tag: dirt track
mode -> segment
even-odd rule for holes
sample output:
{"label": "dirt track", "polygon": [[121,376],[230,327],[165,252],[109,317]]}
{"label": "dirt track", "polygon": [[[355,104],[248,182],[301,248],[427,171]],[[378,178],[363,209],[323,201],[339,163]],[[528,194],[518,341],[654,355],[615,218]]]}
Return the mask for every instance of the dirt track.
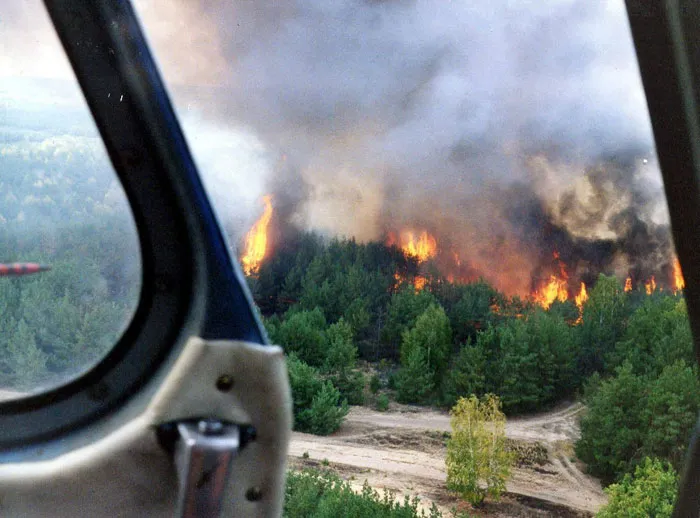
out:
{"label": "dirt track", "polygon": [[[360,407],[353,407],[341,429],[330,437],[319,437],[295,432],[289,451],[295,465],[326,460],[343,475],[359,484],[366,480],[375,488],[386,488],[405,494],[415,494],[425,501],[436,503],[446,511],[459,502],[445,490],[445,449],[443,432],[450,431],[449,416],[445,413],[412,407],[402,407],[383,413]],[[598,482],[584,474],[572,460],[573,443],[579,435],[577,419],[583,408],[580,404],[572,404],[547,413],[521,418],[508,419],[506,434],[510,439],[526,442],[539,442],[548,450],[547,464],[515,468],[512,477],[507,485],[508,495],[506,504],[492,508],[491,516],[587,516],[598,510],[606,501]]]}

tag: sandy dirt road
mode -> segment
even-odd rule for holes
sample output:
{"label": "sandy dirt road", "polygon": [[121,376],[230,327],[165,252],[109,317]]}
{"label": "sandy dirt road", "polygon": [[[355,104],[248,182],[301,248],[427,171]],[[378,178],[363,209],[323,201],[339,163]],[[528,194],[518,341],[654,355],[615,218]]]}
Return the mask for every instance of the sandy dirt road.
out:
{"label": "sandy dirt road", "polygon": [[[446,479],[444,433],[450,430],[449,417],[446,413],[412,407],[402,407],[388,412],[379,412],[361,407],[353,407],[341,429],[330,437],[320,437],[294,432],[290,450],[293,465],[326,461],[348,478],[360,484],[366,479],[373,487],[390,489],[402,494],[415,494],[428,503],[434,502],[445,511],[459,502],[444,489]],[[570,404],[546,413],[520,418],[508,419],[506,435],[511,439],[527,443],[538,442],[546,448],[549,460],[544,464],[515,468],[507,487],[511,502],[500,506],[510,506],[510,510],[495,510],[492,516],[589,516],[605,504],[605,496],[598,482],[584,474],[572,460],[573,443],[579,435],[578,416],[584,409],[580,404]]]}

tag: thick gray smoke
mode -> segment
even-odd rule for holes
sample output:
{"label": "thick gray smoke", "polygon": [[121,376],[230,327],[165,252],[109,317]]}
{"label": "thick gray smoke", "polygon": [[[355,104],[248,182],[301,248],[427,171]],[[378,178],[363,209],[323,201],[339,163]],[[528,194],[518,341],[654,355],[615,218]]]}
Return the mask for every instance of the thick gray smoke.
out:
{"label": "thick gray smoke", "polygon": [[622,0],[497,0],[478,2],[435,0],[291,0],[284,2],[241,0],[140,0],[136,5],[186,124],[188,134],[219,206],[232,222],[249,222],[253,200],[265,192],[273,192],[285,224],[364,239],[378,239],[406,228],[434,233],[442,250],[459,253],[467,275],[482,274],[508,291],[526,293],[555,247],[574,262],[573,252],[593,245],[608,256],[582,259],[590,269],[620,274],[663,267],[672,251],[665,225],[667,218],[646,107]]}

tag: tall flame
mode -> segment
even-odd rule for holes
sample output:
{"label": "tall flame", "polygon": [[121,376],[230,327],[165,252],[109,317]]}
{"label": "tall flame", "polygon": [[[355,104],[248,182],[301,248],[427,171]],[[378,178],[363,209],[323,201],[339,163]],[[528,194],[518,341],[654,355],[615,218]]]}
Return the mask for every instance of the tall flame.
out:
{"label": "tall flame", "polygon": [[656,289],[657,285],[656,284],[655,277],[651,276],[650,280],[645,283],[645,287],[646,293],[647,295],[651,295]]}
{"label": "tall flame", "polygon": [[685,287],[685,282],[679,261],[677,257],[674,260],[673,264],[674,292],[682,291]]}
{"label": "tall flame", "polygon": [[626,279],[624,287],[624,292],[631,292],[632,290],[632,278],[628,276]]}
{"label": "tall flame", "polygon": [[581,312],[582,311],[584,303],[588,300],[588,296],[585,283],[581,281],[581,285],[579,294],[575,296],[575,303]]}
{"label": "tall flame", "polygon": [[555,275],[551,275],[549,281],[533,295],[533,300],[544,308],[547,309],[557,300],[564,303],[568,298],[567,280],[559,277]]}
{"label": "tall flame", "polygon": [[550,275],[549,281],[533,294],[533,300],[547,310],[556,300],[564,303],[568,298],[568,282],[569,278],[565,265],[560,259],[560,255],[557,251],[553,251],[553,258],[558,264],[560,272],[559,276],[555,274]]}
{"label": "tall flame", "polygon": [[255,223],[246,236],[244,253],[241,258],[245,275],[251,275],[257,273],[266,254],[267,250],[267,238],[268,228],[273,215],[272,198],[269,194],[263,197],[264,209],[263,214]]}
{"label": "tall flame", "polygon": [[437,252],[437,240],[426,231],[423,231],[416,237],[412,231],[406,231],[401,234],[402,248],[403,252],[407,255],[412,256],[417,258],[419,262],[423,262],[435,256]]}

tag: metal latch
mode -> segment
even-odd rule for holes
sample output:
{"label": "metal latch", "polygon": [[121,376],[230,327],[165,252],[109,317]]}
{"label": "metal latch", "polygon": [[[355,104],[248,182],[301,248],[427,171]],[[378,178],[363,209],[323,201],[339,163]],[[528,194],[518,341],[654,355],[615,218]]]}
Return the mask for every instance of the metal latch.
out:
{"label": "metal latch", "polygon": [[[242,434],[241,426],[211,419],[204,419],[197,421],[175,422],[178,437],[175,443],[174,457],[179,479],[179,506],[177,516],[183,518],[214,518],[220,516],[223,499],[226,492],[232,460],[237,454],[245,441],[246,431]],[[249,427],[243,427],[245,431]]]}

